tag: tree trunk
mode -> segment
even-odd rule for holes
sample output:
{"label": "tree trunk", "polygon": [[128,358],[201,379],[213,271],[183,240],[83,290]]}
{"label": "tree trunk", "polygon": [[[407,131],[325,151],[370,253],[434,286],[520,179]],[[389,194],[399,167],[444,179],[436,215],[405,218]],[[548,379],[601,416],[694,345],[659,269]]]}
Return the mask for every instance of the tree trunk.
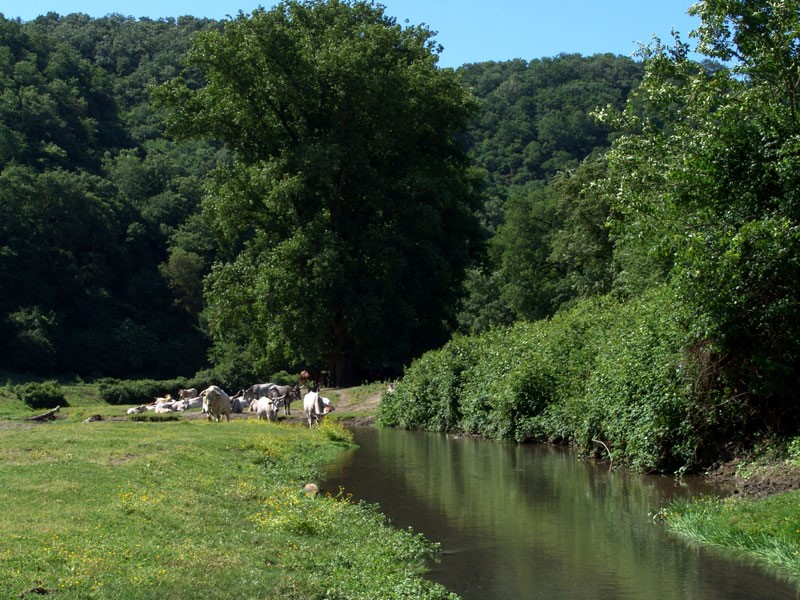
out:
{"label": "tree trunk", "polygon": [[56,419],[55,413],[60,410],[60,406],[56,406],[56,407],[42,414],[35,416],[29,417],[24,420],[28,421],[47,421]]}

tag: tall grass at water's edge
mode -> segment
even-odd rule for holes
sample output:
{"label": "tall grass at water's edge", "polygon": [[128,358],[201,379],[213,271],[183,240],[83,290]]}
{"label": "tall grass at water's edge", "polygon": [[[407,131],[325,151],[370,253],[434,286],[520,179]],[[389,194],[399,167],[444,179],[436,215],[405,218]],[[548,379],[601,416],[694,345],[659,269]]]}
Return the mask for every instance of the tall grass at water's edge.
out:
{"label": "tall grass at water's edge", "polygon": [[760,499],[702,497],[689,500],[681,499],[673,501],[658,514],[666,523],[670,530],[691,541],[740,554],[776,569],[780,575],[796,583],[800,590],[800,490]]}
{"label": "tall grass at water's edge", "polygon": [[[375,507],[351,502],[343,490],[311,496],[303,492],[304,484],[319,478],[321,465],[332,458],[348,438],[346,430],[332,422],[312,431],[300,426],[243,420],[219,424],[201,420],[154,423],[114,420],[85,423],[70,417],[50,423],[22,426],[19,422],[0,421],[0,501],[6,508],[0,519],[0,597],[13,597],[37,591],[58,592],[58,598],[287,598],[453,598],[443,587],[424,580],[425,562],[438,548],[414,532],[391,528]],[[78,412],[103,412],[103,406],[90,403]]]}

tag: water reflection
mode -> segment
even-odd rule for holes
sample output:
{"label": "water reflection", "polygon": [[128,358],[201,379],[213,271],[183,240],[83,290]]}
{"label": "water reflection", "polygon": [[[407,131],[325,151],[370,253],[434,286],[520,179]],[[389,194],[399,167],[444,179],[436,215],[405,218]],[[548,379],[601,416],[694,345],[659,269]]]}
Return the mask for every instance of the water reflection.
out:
{"label": "water reflection", "polygon": [[649,513],[663,505],[666,498],[709,491],[697,486],[677,486],[671,478],[638,476],[609,470],[600,465],[576,459],[573,454],[560,448],[506,444],[426,433],[358,427],[355,432],[359,450],[347,452],[328,468],[325,488],[335,492],[341,486],[355,498],[379,505],[396,527],[411,527],[442,543],[444,554],[429,576],[467,599],[561,598],[600,599],[783,599],[800,597],[792,585],[751,566],[690,547],[669,535],[662,526],[654,524]]}

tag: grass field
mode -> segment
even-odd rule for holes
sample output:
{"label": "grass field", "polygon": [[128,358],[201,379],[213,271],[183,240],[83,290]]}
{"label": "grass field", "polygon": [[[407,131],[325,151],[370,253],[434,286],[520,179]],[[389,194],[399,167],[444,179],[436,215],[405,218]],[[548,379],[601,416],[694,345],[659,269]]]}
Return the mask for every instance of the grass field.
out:
{"label": "grass field", "polygon": [[[444,589],[423,579],[425,560],[438,549],[415,532],[390,528],[375,507],[353,503],[342,493],[311,495],[304,491],[305,484],[318,482],[321,466],[350,442],[350,432],[332,421],[313,431],[294,423],[274,424],[247,418],[219,424],[200,419],[139,423],[120,415],[126,407],[107,407],[87,383],[64,387],[70,404],[53,423],[29,423],[23,417],[35,414],[8,394],[9,386],[0,387],[0,500],[4,509],[0,521],[0,599],[52,592],[59,599],[112,598],[116,599],[313,598],[455,598]],[[93,413],[113,417],[90,423],[81,422]]]}

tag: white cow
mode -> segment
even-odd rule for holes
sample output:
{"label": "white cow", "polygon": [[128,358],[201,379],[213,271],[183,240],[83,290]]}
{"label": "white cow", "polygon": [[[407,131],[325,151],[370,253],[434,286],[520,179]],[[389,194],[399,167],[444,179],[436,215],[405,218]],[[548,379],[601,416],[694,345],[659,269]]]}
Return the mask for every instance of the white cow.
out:
{"label": "white cow", "polygon": [[270,397],[263,396],[258,399],[256,412],[258,420],[268,420],[273,422],[277,422],[278,403]]}
{"label": "white cow", "polygon": [[190,399],[195,398],[199,396],[197,389],[193,388],[189,388],[187,389],[180,389],[178,393],[180,399]]}
{"label": "white cow", "polygon": [[139,406],[130,408],[126,411],[128,415],[138,414],[146,411],[147,409],[147,405],[141,405]]}
{"label": "white cow", "polygon": [[212,385],[207,388],[200,394],[203,398],[202,410],[201,413],[207,413],[209,421],[213,420],[220,423],[223,414],[229,422],[231,419],[231,403],[230,398],[227,393],[218,386]]}
{"label": "white cow", "polygon": [[304,396],[303,403],[303,409],[308,421],[309,429],[315,422],[318,426],[325,414],[324,405],[323,401],[318,392],[314,391],[310,391]]}
{"label": "white cow", "polygon": [[173,411],[183,411],[188,410],[194,408],[201,408],[203,403],[203,397],[197,396],[198,397],[185,399],[180,400],[173,405]]}
{"label": "white cow", "polygon": [[199,396],[198,397],[192,398],[186,401],[186,409],[201,408],[204,401],[203,397]]}

